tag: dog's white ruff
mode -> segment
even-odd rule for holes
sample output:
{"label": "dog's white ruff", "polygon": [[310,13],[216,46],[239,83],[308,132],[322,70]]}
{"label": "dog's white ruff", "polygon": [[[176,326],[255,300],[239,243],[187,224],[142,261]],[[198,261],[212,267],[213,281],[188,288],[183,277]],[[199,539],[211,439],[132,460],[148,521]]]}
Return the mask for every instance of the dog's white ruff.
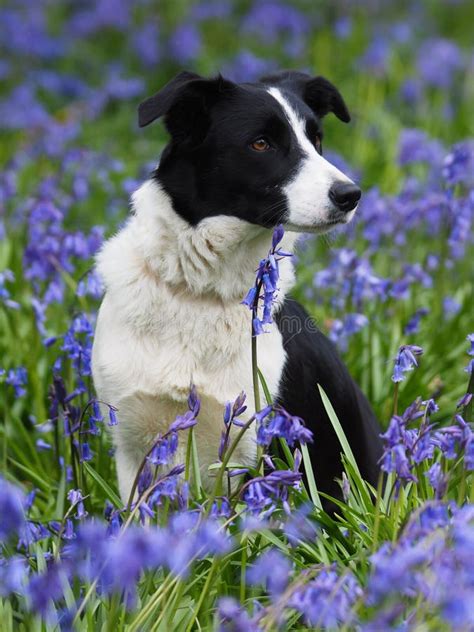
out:
{"label": "dog's white ruff", "polygon": [[[223,408],[226,401],[234,400],[243,389],[246,393],[249,413],[253,412],[253,395],[251,361],[251,311],[239,303],[254,282],[256,265],[267,254],[271,244],[272,231],[229,216],[210,217],[193,227],[174,212],[169,198],[156,181],[148,180],[136,191],[132,198],[133,214],[124,228],[104,245],[97,258],[97,266],[107,289],[98,317],[92,357],[94,383],[99,399],[118,407],[118,425],[113,428],[120,491],[123,501],[127,500],[139,465],[156,435],[165,432],[177,414],[185,411],[190,382],[194,383],[202,400],[202,407],[195,430],[203,483],[208,487],[211,483],[207,466],[216,461],[223,421]],[[258,361],[272,395],[276,395],[285,359],[281,336],[277,325],[267,325],[268,333],[258,337]],[[247,432],[231,461],[247,464],[255,464],[256,447],[254,432]],[[280,303],[293,282],[294,275],[291,261],[287,258],[280,261]],[[281,246],[286,250],[292,250],[296,236],[287,232]],[[183,462],[186,439],[182,437],[178,462]]]}

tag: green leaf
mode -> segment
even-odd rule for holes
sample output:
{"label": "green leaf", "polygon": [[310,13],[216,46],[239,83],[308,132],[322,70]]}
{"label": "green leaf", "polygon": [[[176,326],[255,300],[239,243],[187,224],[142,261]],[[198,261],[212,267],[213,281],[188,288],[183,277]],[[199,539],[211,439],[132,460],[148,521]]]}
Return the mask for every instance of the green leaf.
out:
{"label": "green leaf", "polygon": [[348,442],[342,427],[332,405],[323,388],[318,384],[319,391],[323,402],[323,404],[338,438],[344,453],[346,457],[360,477],[361,475],[353,453]]}
{"label": "green leaf", "polygon": [[120,498],[114,490],[110,486],[101,476],[87,461],[82,464],[86,471],[102,489],[105,493],[107,498],[118,508],[122,508],[123,504]]}
{"label": "green leaf", "polygon": [[312,466],[311,460],[308,449],[306,444],[302,444],[301,447],[306,476],[307,478],[310,496],[313,503],[318,509],[322,509],[322,505],[316,483]]}

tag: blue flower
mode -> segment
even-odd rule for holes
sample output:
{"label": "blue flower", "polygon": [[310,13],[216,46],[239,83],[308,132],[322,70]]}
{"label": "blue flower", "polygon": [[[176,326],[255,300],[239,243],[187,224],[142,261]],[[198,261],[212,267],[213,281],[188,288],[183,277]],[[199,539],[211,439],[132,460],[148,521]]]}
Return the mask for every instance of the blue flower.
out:
{"label": "blue flower", "polygon": [[202,45],[200,33],[196,26],[190,23],[185,23],[178,26],[171,36],[168,43],[171,57],[177,62],[181,64],[188,63],[193,60],[199,55]]}
{"label": "blue flower", "polygon": [[420,48],[418,54],[417,67],[423,80],[429,85],[444,89],[448,89],[452,84],[455,78],[456,72],[460,70],[464,64],[463,54],[460,49],[453,41],[440,38],[435,39],[429,39],[424,42]]}
{"label": "blue flower", "polygon": [[[255,284],[249,291],[241,303],[252,309],[252,325],[253,335],[256,336],[265,333],[264,324],[272,324],[272,309],[276,296],[278,290],[277,285],[279,278],[279,267],[278,263],[279,259],[293,255],[278,248],[284,234],[283,226],[279,225],[274,230],[272,240],[272,245],[267,258],[260,261],[256,276]],[[263,298],[263,312],[261,316],[259,314],[259,303]]]}
{"label": "blue flower", "polygon": [[292,416],[281,407],[273,407],[273,415],[269,414],[272,412],[267,408],[263,410],[269,413],[257,415],[258,426],[257,433],[257,443],[265,446],[269,446],[273,438],[283,437],[291,447],[298,442],[303,444],[313,441],[313,435],[311,431],[305,427],[302,419],[296,416]]}
{"label": "blue flower", "polygon": [[289,582],[292,565],[288,558],[273,548],[266,551],[258,557],[254,564],[247,570],[247,580],[252,585],[264,584],[269,594],[275,599],[284,592]]}
{"label": "blue flower", "polygon": [[264,509],[266,513],[271,513],[276,508],[276,504],[279,500],[284,506],[288,497],[288,488],[298,488],[303,475],[298,472],[287,470],[276,470],[265,476],[253,478],[243,487],[243,499],[250,513],[255,514],[260,514]]}
{"label": "blue flower", "polygon": [[14,391],[16,397],[23,397],[26,393],[26,389],[24,388],[27,384],[28,380],[28,376],[26,368],[22,367],[19,367],[15,369],[10,369],[7,374],[5,381],[8,385],[13,387]]}
{"label": "blue flower", "polygon": [[6,559],[0,556],[0,596],[7,597],[13,593],[21,594],[24,592],[24,588],[28,574],[28,565],[27,561],[24,557],[14,556]]}
{"label": "blue flower", "polygon": [[402,382],[405,378],[405,373],[413,369],[419,365],[415,357],[424,353],[421,347],[414,345],[402,345],[399,349],[398,353],[395,359],[394,368],[392,379],[395,382]]}
{"label": "blue flower", "polygon": [[84,507],[84,497],[82,494],[81,490],[76,490],[72,489],[68,492],[67,497],[71,504],[71,507],[76,507],[77,511],[76,516],[77,519],[82,519],[87,516],[87,512]]}
{"label": "blue flower", "polygon": [[350,572],[339,574],[335,565],[322,569],[315,578],[294,592],[289,601],[289,605],[303,615],[306,623],[313,628],[332,629],[339,629],[342,624],[349,625],[353,618],[351,610],[357,600],[362,596],[363,592],[354,575]]}
{"label": "blue flower", "polygon": [[217,614],[219,622],[218,632],[261,632],[262,628],[257,623],[251,619],[245,609],[241,606],[237,600],[231,597],[222,597],[219,601]]}
{"label": "blue flower", "polygon": [[444,494],[447,488],[447,478],[444,474],[440,463],[434,463],[428,470],[425,475],[428,479],[431,486],[435,492],[436,498],[440,499]]}
{"label": "blue flower", "polygon": [[7,482],[4,478],[0,477],[0,542],[2,542],[11,536],[18,533],[25,523],[24,506],[25,499],[19,488]]}
{"label": "blue flower", "polygon": [[11,270],[5,269],[0,274],[0,301],[7,307],[13,309],[19,309],[20,305],[15,301],[11,300],[9,291],[4,284],[7,282],[13,282],[15,279],[13,272]]}
{"label": "blue flower", "polygon": [[109,416],[109,420],[108,425],[111,426],[115,426],[118,424],[118,420],[116,414],[116,410],[113,406],[109,406],[108,408]]}

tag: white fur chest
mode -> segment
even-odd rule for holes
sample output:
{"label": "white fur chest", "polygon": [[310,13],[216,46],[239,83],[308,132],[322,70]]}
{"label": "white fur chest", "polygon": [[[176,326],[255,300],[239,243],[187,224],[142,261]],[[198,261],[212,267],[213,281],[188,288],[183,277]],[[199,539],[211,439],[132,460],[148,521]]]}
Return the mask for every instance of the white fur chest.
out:
{"label": "white fur chest", "polygon": [[[259,260],[268,251],[272,233],[230,217],[218,217],[191,228],[173,212],[166,196],[155,183],[147,182],[134,196],[135,215],[125,227],[105,245],[98,258],[98,268],[105,281],[106,293],[98,318],[93,351],[93,372],[95,387],[100,399],[118,407],[119,424],[114,430],[121,494],[125,498],[141,459],[156,435],[165,432],[177,414],[184,412],[190,383],[195,385],[202,402],[196,432],[199,456],[204,483],[208,482],[207,466],[216,460],[223,423],[223,409],[226,402],[234,400],[242,390],[246,392],[249,415],[254,409],[251,352],[251,312],[239,303],[254,280],[254,272]],[[279,329],[274,324],[267,326],[268,333],[258,337],[258,362],[272,395],[276,395],[286,358]],[[239,462],[251,464],[255,461],[256,447],[254,434],[250,431],[234,456]],[[281,297],[294,278],[290,262],[281,273]]]}

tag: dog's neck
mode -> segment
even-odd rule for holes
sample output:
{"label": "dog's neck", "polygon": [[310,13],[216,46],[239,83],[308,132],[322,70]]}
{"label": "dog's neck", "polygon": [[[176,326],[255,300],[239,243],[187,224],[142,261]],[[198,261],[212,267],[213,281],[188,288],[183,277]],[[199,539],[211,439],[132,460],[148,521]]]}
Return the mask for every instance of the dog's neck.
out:
{"label": "dog's neck", "polygon": [[[133,194],[132,205],[135,216],[133,228],[137,241],[136,246],[150,274],[156,277],[157,282],[163,282],[177,289],[181,288],[195,295],[212,295],[226,301],[240,301],[255,281],[255,272],[260,260],[266,257],[271,246],[272,231],[231,216],[223,215],[206,218],[193,227],[175,212],[169,197],[156,180],[148,180]],[[289,257],[280,260],[280,276],[278,302],[282,301],[286,292],[290,289],[294,281],[293,265]],[[297,236],[293,232],[285,235],[281,244],[282,250],[292,252]]]}

